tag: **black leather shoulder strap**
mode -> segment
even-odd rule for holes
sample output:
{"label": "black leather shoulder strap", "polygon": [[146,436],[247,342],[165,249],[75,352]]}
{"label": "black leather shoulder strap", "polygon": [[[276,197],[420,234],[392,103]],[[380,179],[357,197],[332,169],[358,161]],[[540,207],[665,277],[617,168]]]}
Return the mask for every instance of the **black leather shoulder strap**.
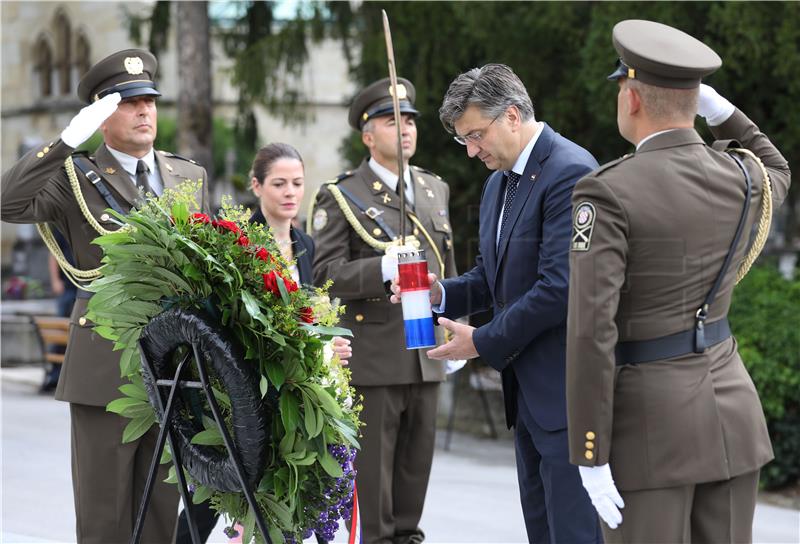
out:
{"label": "black leather shoulder strap", "polygon": [[94,186],[98,191],[111,209],[121,214],[126,214],[106,185],[105,181],[94,169],[95,165],[83,155],[79,154],[72,155],[73,163]]}

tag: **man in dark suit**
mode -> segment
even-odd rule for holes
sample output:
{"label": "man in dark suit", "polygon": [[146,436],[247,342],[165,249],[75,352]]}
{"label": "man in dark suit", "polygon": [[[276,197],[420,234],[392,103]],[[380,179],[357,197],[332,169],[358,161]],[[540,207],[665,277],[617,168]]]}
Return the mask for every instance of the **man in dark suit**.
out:
{"label": "man in dark suit", "polygon": [[[363,398],[361,449],[355,461],[363,540],[370,544],[412,544],[424,541],[424,533],[419,526],[433,457],[439,383],[445,379],[445,364],[428,358],[423,350],[406,350],[402,311],[389,303],[385,284],[397,274],[397,256],[400,222],[399,191],[406,191],[406,242],[425,251],[429,268],[446,277],[456,274],[449,214],[449,187],[439,176],[409,163],[416,150],[415,89],[411,82],[401,77],[397,88],[401,119],[401,136],[404,183],[399,183],[397,131],[393,114],[389,77],[367,86],[355,96],[349,111],[349,124],[359,132],[370,156],[356,168],[323,185],[313,200],[309,220],[316,248],[313,270],[316,285],[332,279],[331,296],[339,297],[347,309],[341,324],[353,331],[353,356],[349,365],[352,383]],[[443,341],[443,331],[438,331],[437,341]]]}
{"label": "man in dark suit", "polygon": [[[599,542],[601,538],[597,517],[583,488],[576,467],[569,465],[566,423],[564,376],[568,265],[571,217],[571,193],[575,182],[598,165],[590,153],[535,119],[532,103],[523,84],[507,65],[491,64],[462,73],[451,83],[440,109],[440,120],[472,158],[476,156],[493,172],[485,182],[480,206],[479,251],[475,267],[465,274],[433,285],[432,302],[443,317],[438,322],[454,333],[454,340],[427,353],[431,358],[454,359],[481,357],[502,374],[507,424],[514,427],[519,485],[528,538],[532,542]],[[450,320],[492,308],[495,316],[489,323],[476,329]]]}
{"label": "man in dark suit", "polygon": [[[188,179],[203,184],[195,199],[204,209],[207,205],[206,171],[192,161],[153,148],[157,127],[156,97],[160,96],[153,81],[158,62],[148,51],[133,49],[116,52],[95,64],[81,79],[77,95],[86,105],[56,140],[25,155],[2,176],[2,220],[17,223],[52,223],[63,234],[73,251],[76,266],[69,273],[84,282],[100,276],[102,251],[90,242],[101,233],[118,228],[104,210],[117,207],[124,214],[146,193],[160,195],[164,188],[172,188]],[[72,313],[68,346],[55,397],[70,404],[72,472],[78,542],[104,544],[129,542],[159,432],[155,426],[137,440],[122,445],[122,432],[130,420],[105,410],[108,403],[120,396],[120,352],[92,330],[93,324],[84,317],[91,292],[79,289]],[[178,505],[177,487],[163,482],[167,475],[167,465],[160,466],[142,536],[142,542],[163,543],[172,540]],[[74,150],[100,129],[104,142],[92,156]]]}
{"label": "man in dark suit", "polygon": [[[680,30],[653,21],[627,20],[614,25],[613,44],[620,56],[617,70],[608,78],[618,82],[617,117],[620,135],[636,147],[635,152],[605,165],[577,183],[573,196],[575,211],[571,258],[567,358],[567,391],[571,458],[603,520],[607,542],[750,542],[760,468],[774,457],[758,395],[741,359],[726,318],[735,284],[758,253],[760,243],[749,244],[751,228],[758,224],[757,242],[769,232],[769,209],[781,205],[790,187],[789,163],[751,119],[700,80],[721,67],[722,59],[707,45]],[[709,148],[694,128],[696,114],[703,117],[717,141]]]}

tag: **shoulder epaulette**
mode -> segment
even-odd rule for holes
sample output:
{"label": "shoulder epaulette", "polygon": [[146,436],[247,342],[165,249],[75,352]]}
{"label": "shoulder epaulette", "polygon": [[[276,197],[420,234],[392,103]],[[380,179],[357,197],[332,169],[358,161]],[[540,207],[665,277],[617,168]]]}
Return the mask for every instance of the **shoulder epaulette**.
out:
{"label": "shoulder epaulette", "polygon": [[195,160],[184,157],[168,151],[159,150],[158,153],[165,157],[173,158],[182,160],[196,165],[198,164]]}
{"label": "shoulder epaulette", "polygon": [[335,178],[321,182],[324,184],[335,184],[354,175],[354,171],[350,170],[337,175]]}
{"label": "shoulder epaulette", "polygon": [[411,168],[416,171],[420,172],[425,173],[434,177],[439,180],[442,180],[442,177],[429,170],[415,165],[411,165]]}
{"label": "shoulder epaulette", "polygon": [[592,172],[591,176],[592,175],[596,176],[609,169],[613,167],[634,156],[634,153],[629,153],[617,159],[604,164],[600,166]]}

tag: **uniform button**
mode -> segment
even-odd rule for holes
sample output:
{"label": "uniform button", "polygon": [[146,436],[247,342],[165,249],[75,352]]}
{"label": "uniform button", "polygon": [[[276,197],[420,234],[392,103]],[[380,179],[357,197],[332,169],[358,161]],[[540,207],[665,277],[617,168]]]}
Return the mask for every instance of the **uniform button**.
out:
{"label": "uniform button", "polygon": [[85,317],[80,317],[78,322],[80,326],[85,326],[85,325],[87,321]]}
{"label": "uniform button", "polygon": [[364,320],[364,316],[361,314],[357,314],[355,317],[355,318],[357,322],[361,322]]}
{"label": "uniform button", "polygon": [[594,443],[590,441],[586,441],[588,442],[585,442],[585,447],[587,450],[591,450],[594,449]]}
{"label": "uniform button", "polygon": [[585,453],[585,458],[588,460],[592,460],[594,456],[593,452],[587,450]]}
{"label": "uniform button", "polygon": [[36,156],[39,158],[42,158],[44,155],[44,153],[40,151],[41,152],[38,152]]}
{"label": "uniform button", "polygon": [[43,151],[45,154],[49,152],[50,148],[46,146],[46,147],[43,148]]}
{"label": "uniform button", "polygon": [[586,431],[585,438],[588,440],[594,440],[596,436],[594,432],[590,431],[588,431],[587,433]]}
{"label": "uniform button", "polygon": [[378,236],[380,235],[382,231],[378,228],[377,227],[373,229],[373,235]]}

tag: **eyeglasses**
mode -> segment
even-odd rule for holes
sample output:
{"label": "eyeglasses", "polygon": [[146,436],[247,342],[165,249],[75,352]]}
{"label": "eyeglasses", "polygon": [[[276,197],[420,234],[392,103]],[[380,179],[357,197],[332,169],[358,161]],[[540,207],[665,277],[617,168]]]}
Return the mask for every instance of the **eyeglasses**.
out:
{"label": "eyeglasses", "polygon": [[489,128],[505,111],[504,111],[499,114],[485,127],[481,129],[473,131],[466,135],[462,136],[456,135],[453,137],[456,142],[464,146],[466,146],[468,142],[473,142],[471,143],[477,144],[481,141],[485,133]]}

